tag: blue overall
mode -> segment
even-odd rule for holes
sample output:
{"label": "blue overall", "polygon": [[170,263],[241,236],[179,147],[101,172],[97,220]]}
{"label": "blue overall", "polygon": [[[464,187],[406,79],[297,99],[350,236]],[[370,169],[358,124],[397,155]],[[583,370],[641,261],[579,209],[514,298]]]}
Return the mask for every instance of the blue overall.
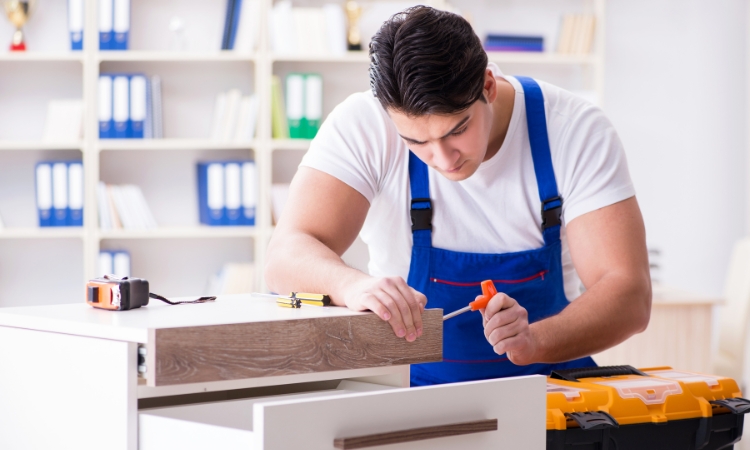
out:
{"label": "blue overall", "polygon": [[[527,310],[529,324],[557,314],[569,304],[564,291],[560,237],[562,200],[559,196],[551,159],[542,91],[533,78],[517,77],[524,90],[528,130],[533,162],[542,208],[542,226],[544,246],[538,249],[500,254],[463,253],[432,247],[432,215],[427,166],[410,151],[409,160],[413,245],[408,284],[426,295],[429,307],[443,309],[446,314],[464,307],[481,293],[480,281],[492,278],[499,292],[504,292]],[[556,369],[596,366],[590,357],[559,364],[537,364],[518,366],[509,361],[505,355],[497,355],[485,337],[482,318],[480,312],[467,312],[444,322],[443,362],[411,365],[411,385],[416,386],[533,374],[547,374]]]}

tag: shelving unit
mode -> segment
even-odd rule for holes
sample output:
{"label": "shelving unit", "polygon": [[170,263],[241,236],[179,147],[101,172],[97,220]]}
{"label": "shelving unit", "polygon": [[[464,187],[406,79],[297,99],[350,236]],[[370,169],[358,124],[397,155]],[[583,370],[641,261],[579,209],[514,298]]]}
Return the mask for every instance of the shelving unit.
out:
{"label": "shelving unit", "polygon": [[[256,262],[256,288],[263,290],[262,270],[267,244],[273,230],[269,187],[275,182],[289,182],[311,141],[271,139],[271,76],[297,71],[322,73],[324,84],[323,117],[351,93],[369,89],[367,52],[350,52],[344,56],[274,55],[270,47],[268,21],[261,20],[257,50],[251,54],[217,50],[226,6],[223,0],[201,2],[132,0],[131,27],[131,51],[98,51],[97,1],[87,1],[83,52],[70,52],[63,2],[54,2],[47,14],[32,18],[27,28],[28,53],[0,53],[0,85],[18,85],[17,90],[0,90],[0,213],[7,227],[0,229],[0,307],[23,303],[16,297],[23,294],[46,299],[47,303],[68,302],[81,295],[84,281],[94,277],[99,249],[125,249],[131,252],[134,276],[148,278],[156,292],[166,295],[193,295],[203,292],[210,276],[225,262]],[[162,76],[165,140],[98,140],[97,81],[102,72],[139,72]],[[198,224],[195,172],[196,161],[229,158],[254,158],[258,169],[258,201],[255,227],[206,227]],[[570,12],[588,12],[597,14],[596,51],[583,57],[550,53],[489,53],[489,58],[507,72],[541,76],[563,72],[562,87],[569,79],[602,98],[604,61],[603,37],[605,0],[565,0],[560,3],[545,1],[557,17]],[[83,158],[85,175],[85,215],[83,228],[36,229],[33,163],[40,159],[72,159]],[[154,230],[99,230],[95,187],[99,180],[115,184],[139,184],[161,228]],[[255,140],[244,143],[226,143],[207,140],[216,93],[239,87],[245,95],[256,92],[260,103]],[[47,101],[54,98],[83,98],[85,105],[84,141],[77,143],[52,143],[39,141]],[[478,8],[524,8],[520,3],[493,5],[477,0],[454,0],[450,5],[470,12],[481,36],[489,19]],[[169,18],[173,15],[184,17],[191,51],[172,52],[167,49]],[[49,283],[30,283],[39,273],[9,271],[27,280],[8,280],[8,269],[16,259],[31,268],[35,260],[44,260],[40,267],[53,272]],[[262,0],[260,14],[266,18],[275,0]],[[322,6],[324,0],[298,0],[299,6]],[[362,268],[367,259],[354,255],[355,267]],[[556,37],[553,21],[547,36]],[[27,133],[20,129],[27,123],[34,124]],[[441,8],[444,0],[427,2]],[[0,36],[7,29],[0,23]]]}

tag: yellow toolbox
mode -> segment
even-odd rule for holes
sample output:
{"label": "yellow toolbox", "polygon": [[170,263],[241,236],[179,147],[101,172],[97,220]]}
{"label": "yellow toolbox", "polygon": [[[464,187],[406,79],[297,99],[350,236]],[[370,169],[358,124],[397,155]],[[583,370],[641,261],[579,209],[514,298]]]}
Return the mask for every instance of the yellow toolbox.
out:
{"label": "yellow toolbox", "polygon": [[736,382],[730,378],[701,374],[661,367],[638,370],[630,366],[609,366],[555,371],[547,380],[547,450],[708,450],[731,449],[742,436],[744,414],[750,411],[750,401],[743,398]]}

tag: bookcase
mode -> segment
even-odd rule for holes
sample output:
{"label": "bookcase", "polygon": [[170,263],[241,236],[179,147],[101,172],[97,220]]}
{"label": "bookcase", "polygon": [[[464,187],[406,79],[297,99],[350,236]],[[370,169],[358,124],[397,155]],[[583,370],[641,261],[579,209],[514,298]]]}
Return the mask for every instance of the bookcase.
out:
{"label": "bookcase", "polygon": [[[267,20],[261,20],[257,50],[251,54],[219,50],[226,0],[131,0],[130,51],[98,51],[97,1],[85,0],[84,51],[70,52],[66,2],[41,1],[25,29],[28,53],[0,52],[0,216],[5,224],[0,230],[0,307],[46,303],[69,303],[82,295],[85,281],[95,276],[98,251],[125,249],[131,254],[133,276],[149,279],[152,291],[168,296],[193,295],[206,292],[209,278],[226,262],[255,262],[257,290],[264,290],[262,272],[267,244],[273,230],[270,193],[271,184],[289,182],[310,142],[305,140],[276,140],[271,137],[271,76],[285,77],[289,72],[316,72],[323,76],[323,118],[351,93],[369,89],[367,52],[351,52],[341,57],[275,56],[271,50]],[[543,53],[489,53],[490,60],[497,63],[505,73],[533,75],[567,88],[592,92],[602,104],[604,57],[604,0],[547,0],[509,1],[453,0],[449,5],[468,14],[480,37],[492,30],[544,34],[547,48],[554,49],[562,13],[595,13],[597,24],[593,53],[580,56]],[[97,83],[100,72],[139,72],[162,77],[164,140],[99,140],[97,116]],[[258,203],[255,227],[209,227],[199,225],[195,165],[200,160],[254,158],[258,171]],[[33,165],[42,160],[83,159],[85,179],[84,227],[75,228],[38,228]],[[98,182],[139,184],[160,228],[143,231],[99,229],[95,186]],[[208,139],[216,94],[232,88],[259,95],[259,112],[255,139],[249,143],[219,143]],[[41,135],[48,100],[64,98],[84,99],[84,138],[78,143],[42,142]],[[168,23],[174,15],[183,18],[188,51],[170,52]],[[344,258],[355,267],[366,268],[367,251],[359,241]],[[10,40],[11,26],[6,20],[0,20],[0,45]],[[295,6],[321,6],[334,0],[297,0]],[[275,0],[261,0],[261,17],[267,17]],[[447,2],[437,0],[424,3],[443,8]],[[395,9],[417,2],[392,2]]]}

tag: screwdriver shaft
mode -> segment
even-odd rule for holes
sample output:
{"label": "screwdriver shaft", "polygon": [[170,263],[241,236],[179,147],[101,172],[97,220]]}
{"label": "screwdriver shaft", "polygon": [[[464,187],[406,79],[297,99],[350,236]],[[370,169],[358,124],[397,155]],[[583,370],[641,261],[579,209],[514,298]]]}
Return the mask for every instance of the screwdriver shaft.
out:
{"label": "screwdriver shaft", "polygon": [[444,321],[461,314],[465,312],[467,312],[471,310],[471,306],[467,306],[444,316],[443,319]]}

